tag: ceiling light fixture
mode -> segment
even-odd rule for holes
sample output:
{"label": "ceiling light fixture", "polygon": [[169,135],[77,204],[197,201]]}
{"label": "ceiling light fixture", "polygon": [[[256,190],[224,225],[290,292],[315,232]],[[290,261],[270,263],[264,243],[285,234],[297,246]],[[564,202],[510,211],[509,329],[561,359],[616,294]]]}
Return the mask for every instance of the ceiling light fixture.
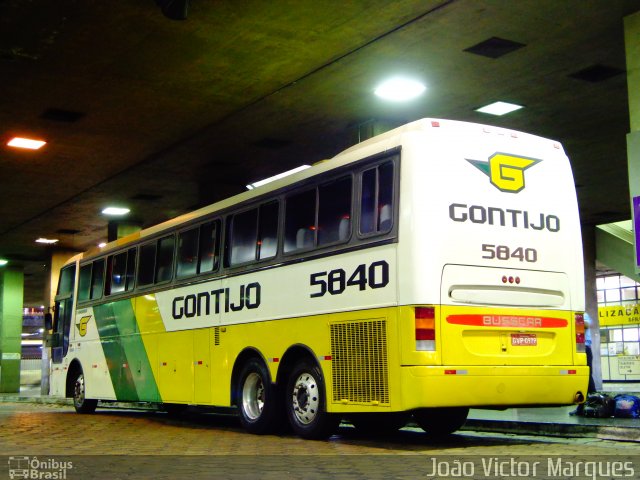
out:
{"label": "ceiling light fixture", "polygon": [[56,239],[50,239],[42,237],[35,240],[36,243],[47,244],[54,244],[58,242],[60,240]]}
{"label": "ceiling light fixture", "polygon": [[0,258],[0,266],[4,266],[7,265],[8,262],[9,261],[3,258]]}
{"label": "ceiling light fixture", "polygon": [[130,209],[122,207],[108,207],[102,210],[102,214],[106,215],[115,216],[120,216],[128,214],[130,211]]}
{"label": "ceiling light fixture", "polygon": [[302,171],[310,167],[310,165],[302,165],[290,170],[262,180],[246,185],[246,187],[249,191],[253,189],[274,181]]}
{"label": "ceiling light fixture", "polygon": [[426,90],[426,86],[418,81],[400,77],[396,77],[388,80],[379,85],[374,91],[375,95],[386,100],[401,102],[407,101],[415,98],[421,95]]}
{"label": "ceiling light fixture", "polygon": [[477,112],[485,113],[498,116],[501,116],[523,108],[523,106],[510,103],[506,102],[498,101],[480,108],[476,109]]}
{"label": "ceiling light fixture", "polygon": [[39,149],[47,143],[45,141],[29,139],[25,138],[18,137],[14,137],[6,144],[12,147],[19,148],[35,150]]}

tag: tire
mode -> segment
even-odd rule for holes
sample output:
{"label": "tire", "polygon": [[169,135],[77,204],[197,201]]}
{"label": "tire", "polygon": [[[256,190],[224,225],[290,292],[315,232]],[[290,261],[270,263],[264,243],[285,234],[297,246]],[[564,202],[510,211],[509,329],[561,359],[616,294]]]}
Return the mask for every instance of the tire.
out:
{"label": "tire", "polygon": [[97,400],[86,398],[86,391],[83,371],[79,370],[73,381],[73,402],[76,413],[87,414],[95,412],[97,405]]}
{"label": "tire", "polygon": [[337,428],[341,420],[340,416],[326,412],[324,382],[320,368],[305,361],[302,361],[294,367],[289,376],[285,396],[285,407],[290,424],[295,434],[307,439],[325,439],[332,435]]}
{"label": "tire", "polygon": [[405,412],[394,412],[390,413],[368,413],[356,414],[350,417],[351,422],[359,433],[378,436],[393,434],[405,426],[408,421],[410,415]]}
{"label": "tire", "polygon": [[416,422],[424,431],[433,436],[444,436],[452,433],[462,427],[466,421],[469,409],[465,407],[446,407],[444,408],[425,408],[414,411],[413,415]]}
{"label": "tire", "polygon": [[245,363],[240,373],[237,388],[237,399],[241,424],[249,432],[255,434],[264,434],[276,431],[280,424],[282,419],[280,402],[278,402],[277,389],[271,382],[269,373],[263,362],[254,358]]}

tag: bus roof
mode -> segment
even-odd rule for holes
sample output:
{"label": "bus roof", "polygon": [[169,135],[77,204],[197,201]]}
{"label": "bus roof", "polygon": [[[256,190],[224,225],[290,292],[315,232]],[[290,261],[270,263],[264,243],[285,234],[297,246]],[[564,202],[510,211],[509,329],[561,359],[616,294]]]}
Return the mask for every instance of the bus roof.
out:
{"label": "bus roof", "polygon": [[[82,254],[81,258],[92,257],[115,250],[133,242],[199,219],[241,203],[248,202],[269,193],[333,169],[359,160],[375,153],[381,153],[396,147],[403,142],[401,137],[407,134],[443,127],[468,128],[479,128],[497,130],[514,133],[523,136],[536,137],[529,134],[506,129],[459,121],[425,118],[404,125],[361,142],[337,154],[333,158],[316,162],[312,167],[274,181],[264,185],[233,196],[134,233],[111,242],[102,248],[98,247],[93,248]],[[539,137],[542,140],[550,141]]]}

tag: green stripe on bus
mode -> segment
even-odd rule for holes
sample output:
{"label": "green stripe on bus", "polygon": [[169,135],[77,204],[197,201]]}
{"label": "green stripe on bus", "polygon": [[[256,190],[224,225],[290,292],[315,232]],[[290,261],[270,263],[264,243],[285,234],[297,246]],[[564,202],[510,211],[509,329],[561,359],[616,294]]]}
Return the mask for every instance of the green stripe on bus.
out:
{"label": "green stripe on bus", "polygon": [[94,307],[94,311],[104,353],[107,361],[112,382],[117,400],[128,401],[159,401],[160,397],[147,354],[141,337],[137,330],[135,315],[132,306],[131,300],[124,300]]}

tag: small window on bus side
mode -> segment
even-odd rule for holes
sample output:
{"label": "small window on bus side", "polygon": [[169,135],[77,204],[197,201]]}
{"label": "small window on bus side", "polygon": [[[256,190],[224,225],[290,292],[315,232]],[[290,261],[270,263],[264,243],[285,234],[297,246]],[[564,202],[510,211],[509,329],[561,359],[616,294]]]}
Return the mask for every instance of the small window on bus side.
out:
{"label": "small window on bus side", "polygon": [[219,257],[219,246],[220,224],[219,219],[211,222],[203,224],[200,228],[199,251],[198,259],[199,263],[198,274],[212,272],[218,269]]}
{"label": "small window on bus side", "polygon": [[63,269],[60,274],[57,292],[57,295],[65,295],[72,294],[75,280],[75,266],[71,266]]}
{"label": "small window on bus side", "polygon": [[90,263],[85,265],[80,268],[78,290],[78,301],[83,302],[89,300],[90,298],[91,277],[92,271],[92,264]]}
{"label": "small window on bus side", "polygon": [[119,254],[111,256],[108,260],[111,273],[108,294],[112,295],[123,292],[125,291],[126,281],[127,257],[127,253],[126,251]]}
{"label": "small window on bus side", "polygon": [[276,201],[261,205],[259,211],[258,242],[259,251],[258,252],[258,257],[260,260],[274,257],[277,253],[278,239],[278,227],[279,203]]}
{"label": "small window on bus side", "polygon": [[318,214],[318,246],[347,241],[350,236],[351,228],[352,178],[349,176],[337,180],[328,184],[320,186],[318,190],[318,199],[319,203]]}
{"label": "small window on bus side", "polygon": [[136,258],[137,248],[132,248],[128,250],[127,263],[126,277],[125,282],[125,290],[129,291],[133,289],[135,285],[135,278]]}
{"label": "small window on bus side", "polygon": [[140,250],[140,256],[137,275],[137,284],[141,287],[151,285],[154,279],[156,248],[156,242],[141,245]]}
{"label": "small window on bus side", "polygon": [[158,244],[155,273],[155,283],[160,283],[169,281],[172,277],[173,258],[175,241],[173,235],[159,239]]}
{"label": "small window on bus side", "polygon": [[381,233],[385,233],[391,230],[393,223],[393,179],[394,175],[392,162],[386,162],[376,167],[362,172],[362,187],[360,221],[360,233],[367,235]]}
{"label": "small window on bus side", "polygon": [[199,228],[198,227],[182,232],[178,235],[177,272],[176,274],[178,278],[182,278],[192,276],[197,273],[197,268],[199,232]]}
{"label": "small window on bus side", "polygon": [[230,260],[229,265],[232,266],[256,260],[257,242],[257,230],[258,208],[232,215],[231,221],[230,240]]}
{"label": "small window on bus side", "polygon": [[314,246],[315,242],[316,206],[316,189],[289,196],[286,200],[285,225],[284,252],[287,253],[310,248]]}
{"label": "small window on bus side", "polygon": [[102,293],[104,281],[104,274],[105,260],[101,259],[93,262],[92,276],[91,281],[91,299],[98,299],[102,297]]}

